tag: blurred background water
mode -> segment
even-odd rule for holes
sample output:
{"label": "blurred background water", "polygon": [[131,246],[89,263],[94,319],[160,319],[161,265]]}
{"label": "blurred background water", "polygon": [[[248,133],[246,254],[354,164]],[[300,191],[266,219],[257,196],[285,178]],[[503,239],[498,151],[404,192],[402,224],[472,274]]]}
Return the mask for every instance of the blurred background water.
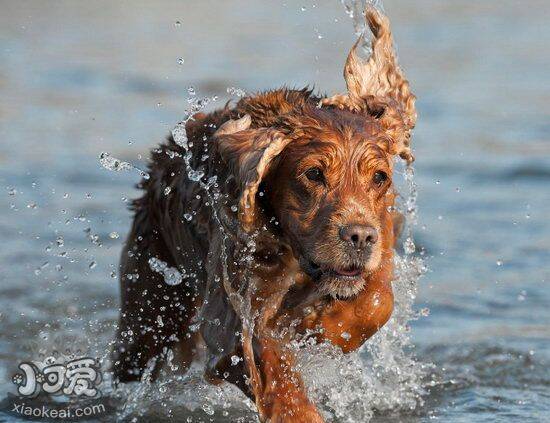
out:
{"label": "blurred background water", "polygon": [[[0,396],[14,389],[10,378],[20,361],[33,358],[40,350],[79,345],[104,356],[117,314],[118,290],[116,275],[119,252],[130,223],[126,200],[137,195],[138,172],[114,173],[100,167],[97,156],[104,151],[144,169],[148,152],[183,117],[189,85],[202,95],[227,97],[227,87],[238,87],[248,92],[287,85],[298,87],[311,84],[327,94],[343,90],[342,66],[354,37],[351,22],[339,1],[257,2],[250,0],[185,2],[173,1],[143,2],[1,1],[0,6]],[[415,238],[425,250],[430,271],[421,281],[417,307],[430,309],[430,314],[411,325],[417,359],[435,364],[434,371],[443,382],[429,388],[423,406],[413,412],[377,412],[374,421],[547,421],[550,414],[550,226],[548,222],[550,205],[550,49],[550,3],[544,0],[502,1],[385,0],[384,7],[392,21],[400,60],[418,97],[419,121],[414,138],[420,215]]]}

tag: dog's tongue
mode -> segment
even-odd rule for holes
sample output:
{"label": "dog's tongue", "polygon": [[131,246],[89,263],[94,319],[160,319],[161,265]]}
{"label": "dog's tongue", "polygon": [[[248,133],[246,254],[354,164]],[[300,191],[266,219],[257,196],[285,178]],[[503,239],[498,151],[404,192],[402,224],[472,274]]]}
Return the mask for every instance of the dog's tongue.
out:
{"label": "dog's tongue", "polygon": [[350,268],[348,269],[335,269],[335,272],[340,275],[345,276],[357,276],[361,273],[360,269],[356,268]]}

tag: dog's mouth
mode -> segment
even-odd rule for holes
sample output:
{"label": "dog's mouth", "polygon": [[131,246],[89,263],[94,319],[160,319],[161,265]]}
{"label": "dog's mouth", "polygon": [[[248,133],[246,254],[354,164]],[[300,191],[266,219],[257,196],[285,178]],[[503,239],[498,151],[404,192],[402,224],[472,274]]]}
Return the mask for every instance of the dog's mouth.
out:
{"label": "dog's mouth", "polygon": [[347,300],[355,297],[364,287],[366,282],[364,276],[365,265],[355,264],[341,267],[324,264],[319,264],[309,259],[302,257],[300,263],[303,271],[314,280],[318,287],[320,293],[339,300]]}
{"label": "dog's mouth", "polygon": [[306,274],[315,280],[317,280],[324,276],[326,276],[334,278],[353,279],[361,277],[363,272],[364,266],[353,264],[349,266],[343,267],[330,266],[325,264],[321,265],[309,259],[303,258],[300,260],[302,268]]}
{"label": "dog's mouth", "polygon": [[349,266],[351,267],[343,268],[336,268],[328,269],[328,271],[323,272],[329,274],[334,277],[349,278],[356,278],[361,276],[362,272],[362,267],[356,266]]}

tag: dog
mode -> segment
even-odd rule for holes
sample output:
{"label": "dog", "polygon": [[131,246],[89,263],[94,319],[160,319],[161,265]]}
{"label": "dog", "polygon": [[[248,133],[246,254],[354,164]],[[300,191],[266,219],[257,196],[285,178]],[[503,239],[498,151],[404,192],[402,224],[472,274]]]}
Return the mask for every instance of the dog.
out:
{"label": "dog", "polygon": [[255,402],[261,422],[323,422],[320,412],[308,397],[301,376],[294,367],[295,354],[289,342],[304,336],[339,346],[344,353],[356,350],[388,321],[393,310],[392,278],[394,245],[399,234],[400,215],[393,210],[397,194],[391,180],[395,156],[413,162],[410,139],[416,121],[415,98],[396,60],[388,17],[371,7],[364,12],[372,35],[372,53],[368,59],[360,58],[357,52],[361,37],[351,49],[343,71],[348,92],[328,97],[316,96],[309,90],[277,89],[242,98],[235,104],[208,114],[197,112],[185,125],[186,143],[178,142],[174,135],[152,152],[148,178],[140,182],[145,194],[133,202],[134,220],[121,257],[120,271],[121,313],[112,359],[115,381],[124,382],[140,379],[147,368],[155,378],[170,352],[178,350],[177,365],[186,369],[201,348],[207,352],[205,376],[210,383],[232,382]]}

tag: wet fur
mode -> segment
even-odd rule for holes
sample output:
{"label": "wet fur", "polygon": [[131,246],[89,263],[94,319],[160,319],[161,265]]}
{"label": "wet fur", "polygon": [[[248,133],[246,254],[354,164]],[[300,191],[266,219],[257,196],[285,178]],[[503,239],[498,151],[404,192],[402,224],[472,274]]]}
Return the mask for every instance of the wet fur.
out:
{"label": "wet fur", "polygon": [[[189,330],[193,319],[202,320],[201,334],[210,354],[208,373],[220,379],[227,370],[231,374],[226,378],[240,386],[248,395],[253,396],[243,377],[248,374],[242,363],[231,367],[231,355],[243,356],[238,333],[242,331],[241,321],[229,301],[221,283],[215,280],[221,273],[220,250],[221,236],[217,221],[213,219],[208,197],[197,183],[189,180],[183,158],[185,151],[170,138],[153,151],[149,171],[151,178],[140,183],[145,195],[133,202],[134,223],[121,258],[121,285],[122,307],[118,339],[114,357],[116,378],[121,382],[139,379],[150,359],[156,358],[155,373],[160,369],[165,351],[178,346],[189,354],[180,365],[189,365],[198,335]],[[236,253],[242,247],[236,213],[231,211],[231,207],[238,203],[240,194],[232,167],[220,154],[218,144],[213,136],[217,128],[229,119],[248,113],[252,116],[252,129],[276,122],[287,136],[312,140],[321,131],[340,137],[364,127],[364,120],[338,109],[322,110],[317,109],[318,99],[308,91],[279,90],[250,99],[243,99],[234,109],[226,108],[208,115],[199,115],[187,125],[187,134],[193,150],[192,168],[205,170],[205,180],[214,175],[225,183],[219,187],[227,197],[221,207],[232,222],[228,222],[226,229],[232,236],[228,250]],[[161,275],[151,270],[147,261],[154,256],[194,276],[178,286],[166,286]],[[280,157],[280,167],[267,178],[266,187],[286,169],[284,163],[297,155],[301,145]],[[376,224],[386,229],[385,261],[391,261],[391,247],[393,236],[391,219]],[[333,236],[327,234],[327,240],[317,246],[318,256],[329,256],[337,251],[331,241]],[[304,227],[299,231],[309,231],[311,238],[319,238],[314,228],[316,223],[304,215]],[[367,150],[374,149],[373,161],[382,160],[379,156],[386,147],[383,139],[379,147],[363,147]],[[333,300],[324,297],[332,288],[321,286],[316,300],[329,303]],[[282,199],[283,191],[269,190],[269,196],[282,204],[293,199]],[[276,237],[282,235],[277,225],[268,225],[270,233]],[[277,109],[290,110],[289,116],[282,118]],[[264,205],[266,211],[275,213],[268,200]],[[267,107],[261,110],[258,97],[267,102]],[[190,223],[183,217],[185,213],[194,214]],[[139,274],[139,278],[132,281],[126,276]],[[268,247],[264,254],[278,254]],[[298,121],[303,119],[308,124],[298,127]],[[388,283],[391,272],[383,272]],[[345,215],[352,212],[344,208],[340,214]],[[169,195],[164,194],[166,187],[172,188]],[[338,149],[338,142],[327,147]],[[333,198],[332,207],[336,207],[338,200]],[[280,216],[281,223],[285,225],[286,217]],[[200,160],[203,155],[209,155],[206,161]],[[158,315],[164,326],[158,325]],[[230,265],[230,272],[237,273]],[[370,125],[378,126],[373,120]]]}

